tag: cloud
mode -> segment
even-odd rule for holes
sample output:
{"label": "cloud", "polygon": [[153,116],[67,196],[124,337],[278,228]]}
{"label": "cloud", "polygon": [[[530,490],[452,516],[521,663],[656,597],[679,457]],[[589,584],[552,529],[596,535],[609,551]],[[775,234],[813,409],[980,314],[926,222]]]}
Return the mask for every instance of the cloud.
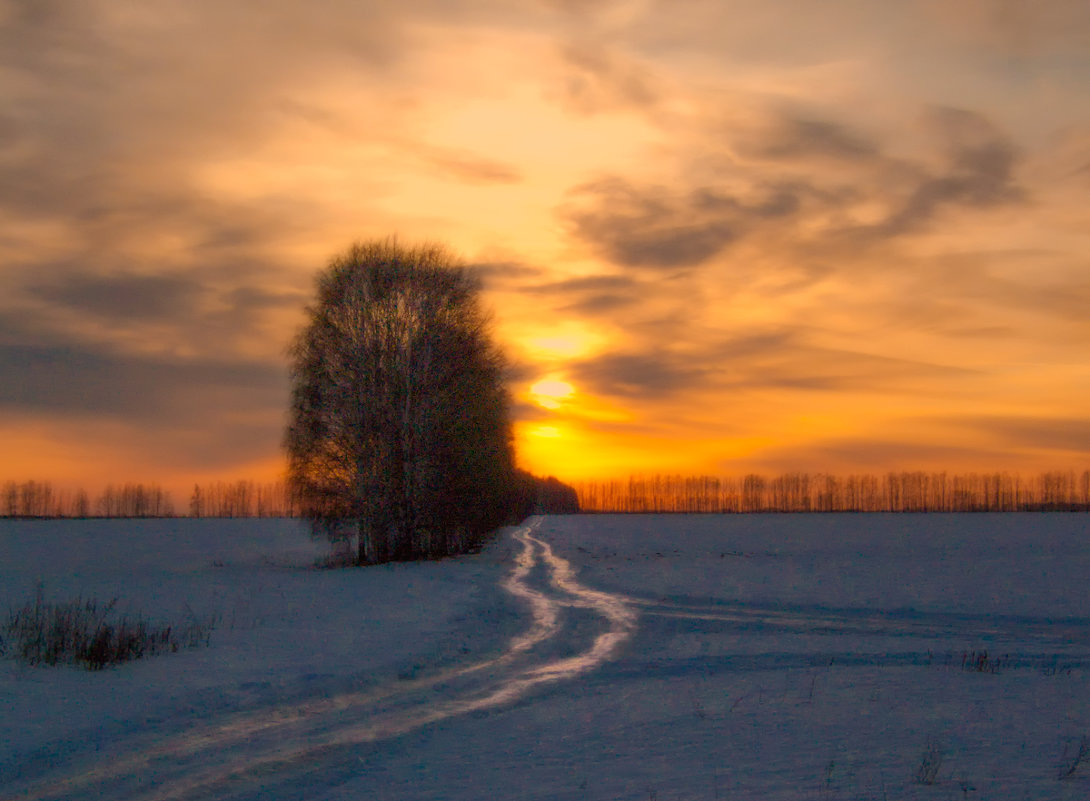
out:
{"label": "cloud", "polygon": [[100,416],[167,427],[182,421],[196,421],[209,416],[257,415],[273,406],[280,409],[286,400],[286,369],[282,366],[251,362],[195,360],[171,360],[114,353],[104,349],[72,345],[0,344],[0,406],[11,410],[46,411],[61,416]]}
{"label": "cloud", "polygon": [[640,304],[649,288],[630,276],[620,275],[596,275],[521,287],[521,291],[528,294],[541,295],[554,299],[556,311],[563,313],[574,313],[589,316],[615,313],[622,309]]}
{"label": "cloud", "polygon": [[773,184],[755,187],[750,198],[743,200],[712,187],[698,186],[678,191],[658,184],[639,185],[620,177],[610,177],[573,188],[560,211],[574,235],[617,265],[666,272],[698,266],[713,258],[756,227],[769,220],[789,220],[800,210],[800,186]]}
{"label": "cloud", "polygon": [[852,130],[846,124],[825,120],[799,117],[789,113],[783,113],[766,128],[753,136],[753,140],[745,144],[745,150],[759,157],[769,159],[809,159],[817,157],[851,161],[867,161],[880,154],[877,143]]}
{"label": "cloud", "polygon": [[77,274],[31,286],[29,291],[43,300],[80,312],[103,318],[166,319],[191,315],[196,308],[203,292],[204,287],[190,276],[162,274],[146,275],[119,273],[111,275]]}
{"label": "cloud", "polygon": [[1014,174],[1018,159],[1017,150],[1008,138],[999,133],[983,115],[960,109],[942,108],[932,112],[931,122],[939,134],[946,161],[940,172],[923,175],[900,207],[873,229],[873,233],[882,236],[898,235],[929,223],[945,208],[955,206],[971,208],[986,208],[1019,202],[1025,198],[1025,191],[1017,184]]}
{"label": "cloud", "polygon": [[[235,286],[214,273],[206,276],[196,272],[151,274],[78,272],[67,266],[45,279],[22,287],[23,303],[0,309],[0,383],[8,387],[3,402],[59,409],[86,402],[88,411],[107,412],[111,404],[122,417],[134,412],[129,403],[136,400],[153,408],[176,397],[188,398],[186,405],[169,408],[182,416],[215,403],[210,383],[231,384],[224,375],[237,368],[240,380],[253,375],[254,366],[282,361],[285,346],[308,297],[298,288]],[[131,373],[132,386],[126,385],[126,373]]]}
{"label": "cloud", "polygon": [[644,354],[628,353],[612,353],[579,363],[570,372],[576,384],[588,386],[593,392],[611,396],[630,397],[646,400],[655,400],[682,393],[705,381],[705,368],[665,353]]}
{"label": "cloud", "polygon": [[[420,17],[438,26],[488,12],[481,2],[429,3],[352,2],[333,0],[318,14],[304,4],[283,0],[265,3],[259,13],[220,3],[197,0],[167,10],[122,12],[117,3],[13,3],[0,30],[0,53],[6,102],[0,126],[0,214],[5,241],[22,241],[24,251],[44,251],[32,232],[47,231],[74,251],[89,262],[83,268],[148,271],[126,259],[142,240],[166,259],[181,249],[206,262],[230,252],[232,265],[245,258],[268,261],[276,240],[327,226],[339,199],[320,195],[328,176],[316,169],[315,149],[329,144],[312,140],[316,114],[341,127],[335,142],[382,143],[395,151],[386,161],[414,161],[451,180],[479,184],[508,184],[522,180],[518,167],[460,148],[424,143],[404,130],[419,88],[399,68],[419,53]],[[362,217],[371,212],[364,199],[378,194],[362,177],[354,182],[353,210]],[[5,262],[41,264],[44,258],[17,253]],[[223,180],[224,166],[242,163],[241,176]],[[269,181],[270,171],[254,167],[273,164],[285,178]],[[333,93],[328,86],[351,78],[351,85]],[[313,186],[291,180],[304,172]],[[279,144],[298,138],[290,149]]]}
{"label": "cloud", "polygon": [[943,422],[961,428],[967,427],[982,432],[1014,449],[1043,449],[1078,454],[1083,457],[1090,455],[1090,420],[1083,418],[1067,417],[995,416],[953,418]]}
{"label": "cloud", "polygon": [[468,266],[478,277],[487,288],[499,290],[514,286],[520,288],[524,286],[527,281],[540,278],[546,271],[542,268],[515,260],[482,260],[469,262]]}
{"label": "cloud", "polygon": [[656,330],[657,340],[649,336],[644,350],[610,351],[571,365],[569,373],[579,388],[592,394],[652,403],[675,397],[731,397],[733,393],[772,390],[836,393],[869,393],[928,394],[936,384],[949,388],[952,381],[972,379],[980,375],[973,369],[849,350],[819,347],[809,343],[803,330],[787,328],[702,341],[687,335],[684,320],[676,320],[673,329]]}
{"label": "cloud", "polygon": [[650,111],[660,104],[663,91],[650,70],[631,57],[626,57],[596,41],[592,43],[570,43],[561,48],[561,58],[564,69],[561,98],[566,107],[582,114],[592,114],[621,110]]}
{"label": "cloud", "polygon": [[575,206],[564,212],[576,236],[589,244],[615,264],[631,267],[670,270],[698,265],[722,250],[736,237],[732,215],[719,208],[717,213],[700,215],[700,197],[694,194],[678,197],[662,186],[638,187],[618,177],[581,185],[571,193]]}
{"label": "cloud", "polygon": [[[799,117],[790,112],[782,112],[761,128],[744,138],[743,153],[793,164],[799,180],[812,188],[809,196],[817,201],[813,209],[818,215],[834,212],[846,221],[856,216],[858,208],[886,208],[885,214],[873,223],[846,222],[830,226],[828,233],[834,238],[846,233],[881,240],[925,230],[946,212],[959,208],[986,209],[1024,202],[1029,194],[1016,178],[1022,155],[1011,139],[983,114],[972,110],[937,106],[924,112],[921,126],[929,144],[929,152],[913,157],[897,154],[888,146],[839,122]],[[829,160],[848,167],[848,171],[830,172],[821,164]]]}
{"label": "cloud", "polygon": [[588,295],[579,300],[574,301],[558,308],[558,312],[580,314],[588,317],[603,316],[615,317],[621,311],[631,307],[639,301],[632,296],[619,293],[598,293]]}
{"label": "cloud", "polygon": [[985,115],[965,109],[935,108],[925,113],[923,127],[930,135],[928,150],[911,156],[898,153],[891,146],[844,123],[800,115],[790,110],[774,113],[722,140],[718,125],[712,121],[699,145],[688,141],[666,161],[676,165],[670,182],[644,182],[621,175],[610,175],[573,187],[557,211],[573,237],[616,265],[666,274],[720,262],[743,243],[757,242],[764,258],[774,257],[813,277],[827,273],[831,258],[849,270],[863,260],[861,248],[869,248],[865,261],[880,265],[878,250],[899,239],[930,234],[960,210],[981,211],[1026,203],[1030,194],[1019,181],[1020,151]]}

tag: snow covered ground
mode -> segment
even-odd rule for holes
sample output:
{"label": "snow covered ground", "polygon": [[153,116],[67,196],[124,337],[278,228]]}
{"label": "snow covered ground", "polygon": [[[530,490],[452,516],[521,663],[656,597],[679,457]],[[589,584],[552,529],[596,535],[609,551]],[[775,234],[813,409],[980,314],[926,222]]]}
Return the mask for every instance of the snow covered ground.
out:
{"label": "snow covered ground", "polygon": [[48,598],[95,597],[162,622],[216,616],[210,647],[134,662],[96,673],[0,661],[0,799],[845,799],[1084,799],[1090,796],[1090,753],[1078,764],[1079,745],[1090,733],[1090,517],[1076,514],[1026,515],[586,516],[538,518],[505,532],[481,554],[438,562],[349,570],[317,570],[313,561],[326,552],[293,521],[0,521],[0,611],[31,599],[39,582]]}

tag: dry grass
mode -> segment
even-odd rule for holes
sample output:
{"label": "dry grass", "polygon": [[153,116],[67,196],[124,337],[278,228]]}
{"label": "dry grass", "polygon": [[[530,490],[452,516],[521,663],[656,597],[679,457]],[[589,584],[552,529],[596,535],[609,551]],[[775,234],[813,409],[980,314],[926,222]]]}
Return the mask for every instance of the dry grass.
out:
{"label": "dry grass", "polygon": [[207,644],[215,625],[215,619],[199,619],[194,615],[183,625],[155,626],[142,617],[118,613],[115,599],[104,605],[93,599],[77,599],[64,602],[45,601],[43,588],[39,587],[34,600],[11,610],[0,632],[0,653],[33,665],[73,664],[93,670],[148,656]]}

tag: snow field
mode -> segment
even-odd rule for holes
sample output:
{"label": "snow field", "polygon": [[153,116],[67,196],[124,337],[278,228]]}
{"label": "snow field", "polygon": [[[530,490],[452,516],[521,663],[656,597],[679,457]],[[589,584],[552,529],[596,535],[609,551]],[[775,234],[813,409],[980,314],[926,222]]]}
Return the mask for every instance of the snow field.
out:
{"label": "snow field", "polygon": [[[440,562],[331,572],[310,567],[325,550],[292,521],[92,521],[0,523],[0,604],[22,603],[42,580],[48,596],[113,598],[148,616],[217,615],[211,647],[93,672],[0,664],[0,798],[613,799],[1082,799],[1090,796],[1090,763],[1060,781],[1090,729],[1090,601],[1084,589],[1090,568],[1086,515],[577,516],[538,519],[504,533],[481,554]],[[931,784],[918,781],[927,754],[939,763]],[[964,669],[987,649],[983,670]]]}

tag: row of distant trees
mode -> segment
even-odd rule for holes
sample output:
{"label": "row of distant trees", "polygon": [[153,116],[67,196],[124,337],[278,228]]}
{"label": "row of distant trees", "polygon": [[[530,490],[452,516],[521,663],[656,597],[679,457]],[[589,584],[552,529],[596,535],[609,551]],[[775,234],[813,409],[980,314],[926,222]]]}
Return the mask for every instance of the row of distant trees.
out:
{"label": "row of distant trees", "polygon": [[108,484],[99,494],[93,496],[83,489],[57,489],[48,481],[29,480],[24,482],[8,481],[0,486],[0,516],[32,518],[62,517],[67,518],[109,517],[146,518],[183,516],[198,517],[291,517],[297,515],[297,508],[284,482],[220,481],[195,484],[186,505],[180,508],[175,504],[170,492],[155,483]]}
{"label": "row of distant trees", "polygon": [[927,512],[1032,511],[1049,510],[1090,511],[1090,471],[1047,472],[1028,479],[1013,473],[890,472],[882,475],[841,475],[795,472],[773,477],[751,474],[739,478],[669,475],[632,476],[626,480],[575,482],[575,486],[581,511],[637,513],[648,512],[707,513],[795,512]]}
{"label": "row of distant trees", "polygon": [[[22,482],[8,481],[0,486],[0,517],[47,518],[117,517],[124,518],[158,517],[233,518],[294,517],[306,515],[286,482],[218,481],[194,484],[185,507],[176,506],[170,493],[155,483],[111,484],[93,497],[84,490],[57,489],[48,481],[31,481]],[[577,496],[573,488],[552,477],[540,478],[520,470],[515,472],[507,494],[511,520],[520,519],[535,513],[573,513],[579,511]]]}
{"label": "row of distant trees", "polygon": [[[515,520],[533,513],[617,512],[732,513],[761,512],[921,512],[1038,511],[1045,510],[1090,511],[1090,470],[1045,472],[1027,479],[1015,473],[890,472],[883,475],[838,475],[794,472],[772,477],[753,474],[738,478],[671,475],[634,476],[624,480],[575,482],[571,487],[552,478],[541,479],[517,470],[512,492]],[[0,517],[295,517],[304,514],[285,482],[219,481],[195,484],[185,507],[177,507],[168,491],[153,483],[110,484],[95,497],[83,490],[56,489],[49,481],[23,481],[0,484]]]}

